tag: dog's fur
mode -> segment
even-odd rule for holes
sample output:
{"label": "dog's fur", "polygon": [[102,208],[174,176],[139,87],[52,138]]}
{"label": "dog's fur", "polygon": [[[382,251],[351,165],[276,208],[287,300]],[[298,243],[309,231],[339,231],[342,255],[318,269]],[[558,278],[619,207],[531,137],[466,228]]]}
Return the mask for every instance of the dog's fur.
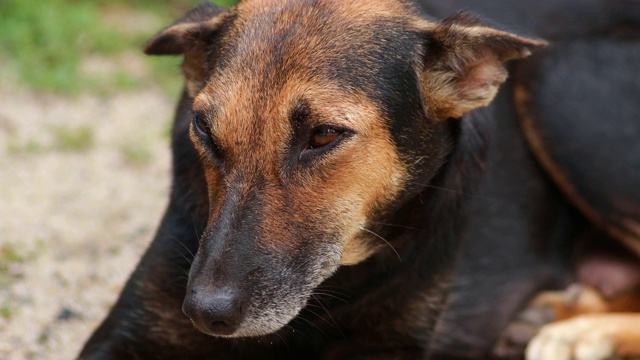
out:
{"label": "dog's fur", "polygon": [[[511,100],[504,92],[486,109],[507,77],[504,61],[525,57],[546,43],[490,28],[465,13],[437,22],[419,14],[417,7],[399,0],[376,1],[246,0],[230,11],[204,3],[158,34],[146,47],[147,54],[184,54],[185,88],[173,127],[174,179],[169,207],[156,236],[111,313],[85,346],[80,358],[296,358],[371,359],[484,356],[510,319],[538,289],[561,286],[568,252],[556,249],[571,236],[580,222],[537,168],[514,124]],[[455,277],[458,257],[465,262]],[[470,210],[475,214],[469,224],[465,214]]]}

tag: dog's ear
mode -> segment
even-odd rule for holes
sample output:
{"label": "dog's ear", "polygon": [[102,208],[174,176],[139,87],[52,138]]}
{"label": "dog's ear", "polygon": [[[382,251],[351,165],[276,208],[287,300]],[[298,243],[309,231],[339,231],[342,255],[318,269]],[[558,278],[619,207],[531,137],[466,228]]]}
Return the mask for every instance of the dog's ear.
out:
{"label": "dog's ear", "polygon": [[440,24],[426,23],[421,25],[421,30],[424,35],[426,43],[423,62],[423,68],[420,74],[420,82],[427,110],[431,116],[438,119],[457,118],[476,108],[486,106],[493,100],[500,86],[507,78],[508,73],[503,64],[509,60],[527,57],[533,50],[546,46],[547,42],[522,37],[484,26],[474,17],[467,13],[460,13],[443,20]]}
{"label": "dog's ear", "polygon": [[171,25],[158,33],[145,45],[144,52],[149,55],[177,55],[184,54],[184,59],[182,67],[188,92],[193,96],[204,86],[206,71],[207,55],[212,51],[211,46],[215,40],[225,17],[226,9],[219,7],[208,2],[204,2],[190,11]]}
{"label": "dog's ear", "polygon": [[206,43],[208,39],[215,34],[219,27],[221,20],[219,15],[225,12],[226,9],[219,7],[208,2],[204,2],[188,12],[181,18],[177,20],[171,25],[158,33],[145,45],[144,52],[149,55],[175,55],[184,54],[191,47],[197,43]]}

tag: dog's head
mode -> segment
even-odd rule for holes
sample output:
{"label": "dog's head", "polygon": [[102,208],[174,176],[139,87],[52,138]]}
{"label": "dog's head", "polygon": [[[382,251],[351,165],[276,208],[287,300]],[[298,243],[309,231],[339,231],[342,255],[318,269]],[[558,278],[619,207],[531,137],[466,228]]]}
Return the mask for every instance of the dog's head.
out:
{"label": "dog's head", "polygon": [[444,163],[452,143],[445,123],[475,108],[488,105],[507,75],[502,62],[526,56],[544,43],[484,27],[468,15],[460,14],[438,23],[420,17],[412,5],[399,0],[246,0],[228,11],[205,3],[154,37],[145,48],[148,54],[184,54],[183,68],[188,94],[193,98],[190,137],[203,162],[208,191],[209,219],[192,266],[183,310],[201,331],[218,336],[240,337],[272,333],[285,325],[304,307],[314,288],[336,271],[337,267],[358,264],[388,245],[368,227],[386,216],[405,200],[418,193]]}

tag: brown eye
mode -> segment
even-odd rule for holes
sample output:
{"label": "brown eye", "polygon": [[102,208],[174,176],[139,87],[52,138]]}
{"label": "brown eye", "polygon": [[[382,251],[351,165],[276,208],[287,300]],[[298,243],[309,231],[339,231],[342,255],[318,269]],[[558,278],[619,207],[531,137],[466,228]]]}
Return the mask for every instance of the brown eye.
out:
{"label": "brown eye", "polygon": [[310,142],[309,147],[313,149],[322,147],[326,146],[330,144],[334,141],[340,136],[341,132],[335,129],[324,126],[320,126],[322,127],[315,128],[312,133]]}

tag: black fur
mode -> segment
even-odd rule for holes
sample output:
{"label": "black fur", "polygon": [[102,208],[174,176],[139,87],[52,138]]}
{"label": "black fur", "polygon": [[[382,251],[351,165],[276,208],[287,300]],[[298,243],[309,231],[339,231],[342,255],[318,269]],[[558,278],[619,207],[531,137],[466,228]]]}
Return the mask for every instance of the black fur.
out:
{"label": "black fur", "polygon": [[[180,101],[172,134],[173,162],[173,183],[169,206],[150,248],[140,262],[111,313],[86,344],[79,358],[88,359],[210,358],[219,359],[362,359],[487,358],[499,333],[537,291],[564,286],[570,278],[568,243],[584,221],[563,199],[533,159],[518,128],[508,83],[491,106],[471,113],[463,118],[436,122],[423,113],[417,80],[409,65],[421,54],[416,34],[393,37],[393,29],[383,29],[385,49],[366,58],[386,65],[372,70],[356,56],[333,64],[334,78],[362,90],[383,107],[388,119],[395,147],[408,158],[425,152],[434,155],[427,166],[418,166],[405,192],[393,205],[381,212],[374,230],[392,244],[400,259],[391,250],[381,251],[356,266],[342,267],[316,289],[318,296],[312,296],[304,309],[285,327],[271,335],[242,339],[213,338],[196,330],[181,309],[187,283],[184,272],[189,269],[207,221],[209,209],[206,184],[200,159],[189,137],[191,98],[185,93]],[[425,4],[432,14],[443,17],[469,4],[463,0]],[[159,42],[149,53],[177,52],[175,41]],[[538,34],[546,34],[535,26],[543,17],[534,13],[535,20],[522,21],[521,27]],[[520,17],[500,3],[497,18],[510,20]],[[225,56],[207,53],[208,64],[225,67]],[[304,252],[293,257],[294,262],[305,263]],[[563,0],[565,7],[576,8],[574,0]],[[521,6],[537,8],[536,1]]]}

